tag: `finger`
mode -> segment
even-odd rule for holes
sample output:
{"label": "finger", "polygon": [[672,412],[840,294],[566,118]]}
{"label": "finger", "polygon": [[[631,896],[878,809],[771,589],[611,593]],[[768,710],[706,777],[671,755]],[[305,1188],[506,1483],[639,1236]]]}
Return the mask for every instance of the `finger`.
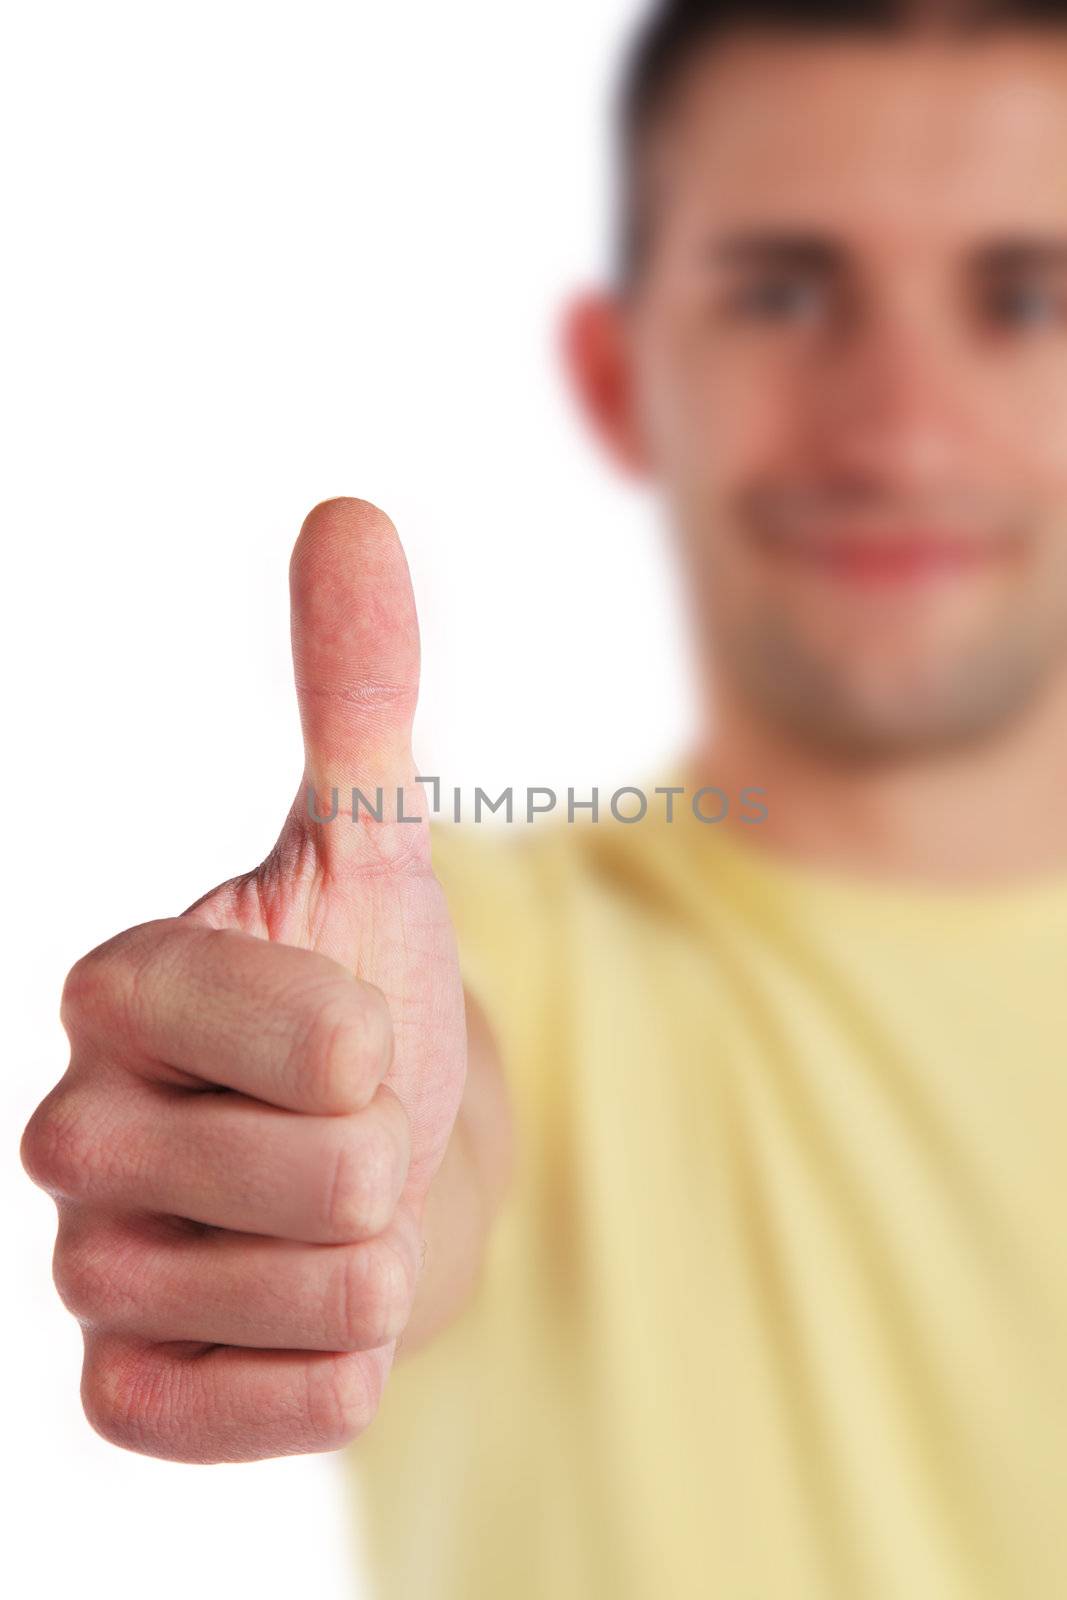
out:
{"label": "finger", "polygon": [[69,1129],[67,1146],[45,1174],[47,1187],[57,1196],[90,1204],[177,1217],[215,1227],[321,1244],[353,1242],[378,1236],[393,1217],[408,1171],[411,1150],[408,1118],[394,1092],[383,1084],[370,1106],[350,1117],[299,1117],[235,1094],[191,1093],[161,1085],[144,1085],[126,1094],[101,1097],[91,1084],[75,1082],[68,1088],[61,1122]]}
{"label": "finger", "polygon": [[113,1335],[89,1333],[87,1337],[81,1397],[89,1421],[107,1440],[140,1453],[191,1462],[237,1462],[339,1449],[365,1430],[374,1418],[393,1357],[394,1346],[352,1354],[252,1351],[226,1346],[157,1345]]}
{"label": "finger", "polygon": [[393,1039],[389,1009],[382,993],[321,953],[272,943],[231,929],[212,929],[186,917],[146,925],[119,936],[81,960],[67,979],[62,1014],[71,1037],[95,1042],[100,1053],[146,1075],[174,1080],[178,1073],[292,1110],[323,1115],[352,1113],[369,1104],[391,1063]]}
{"label": "finger", "polygon": [[197,1342],[269,1349],[351,1351],[377,1348],[400,1336],[409,1318],[421,1256],[421,1241],[413,1216],[399,1212],[379,1238],[354,1245],[303,1245],[283,1240],[195,1229],[154,1218],[103,1214],[81,1206],[61,1206],[55,1266],[57,1286],[69,1310],[85,1325],[155,1342]]}
{"label": "finger", "polygon": [[[317,797],[319,816],[328,815],[333,790],[351,817],[351,792],[355,786],[372,801],[380,785],[389,801],[389,790],[412,782],[411,732],[419,685],[419,632],[408,566],[395,529],[384,513],[366,501],[338,498],[317,506],[305,520],[292,555],[290,571],[292,640],[295,677],[305,746],[305,778]],[[395,811],[395,792],[388,812]]]}

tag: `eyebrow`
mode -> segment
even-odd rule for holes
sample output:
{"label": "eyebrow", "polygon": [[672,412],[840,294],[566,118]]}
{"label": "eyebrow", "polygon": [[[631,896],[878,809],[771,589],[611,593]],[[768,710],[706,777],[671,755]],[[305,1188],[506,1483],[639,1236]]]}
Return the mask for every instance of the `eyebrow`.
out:
{"label": "eyebrow", "polygon": [[[832,237],[814,232],[773,229],[753,229],[715,237],[704,242],[701,255],[707,263],[728,268],[765,267],[783,267],[828,273],[843,268],[848,254],[847,246]],[[993,240],[976,246],[970,253],[969,265],[979,276],[997,276],[1022,271],[1067,271],[1067,235],[1016,235]]]}
{"label": "eyebrow", "polygon": [[826,236],[813,233],[775,230],[753,230],[716,237],[705,242],[702,253],[708,264],[736,268],[774,266],[826,272],[840,269],[846,256],[841,244]]}
{"label": "eyebrow", "polygon": [[972,255],[973,264],[980,275],[998,275],[1021,271],[1062,271],[1067,269],[1067,236],[1042,236],[1029,237],[1023,236],[996,241],[979,247]]}

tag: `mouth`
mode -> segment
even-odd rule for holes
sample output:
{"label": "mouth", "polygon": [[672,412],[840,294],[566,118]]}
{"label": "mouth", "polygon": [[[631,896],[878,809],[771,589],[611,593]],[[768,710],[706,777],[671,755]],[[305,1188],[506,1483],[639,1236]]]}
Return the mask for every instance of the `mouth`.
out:
{"label": "mouth", "polygon": [[902,588],[955,581],[987,573],[1006,564],[1017,552],[1016,540],[915,528],[883,531],[876,535],[840,530],[831,533],[763,529],[758,542],[768,555],[803,572],[849,586],[866,589]]}

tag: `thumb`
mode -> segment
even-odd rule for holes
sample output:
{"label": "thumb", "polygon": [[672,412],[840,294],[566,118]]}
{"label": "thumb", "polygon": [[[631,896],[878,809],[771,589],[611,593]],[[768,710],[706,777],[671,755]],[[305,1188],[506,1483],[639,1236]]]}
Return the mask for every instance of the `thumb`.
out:
{"label": "thumb", "polygon": [[374,807],[380,789],[383,821],[397,818],[397,789],[411,786],[414,773],[410,734],[418,695],[420,650],[416,609],[406,559],[394,526],[383,512],[366,501],[341,497],[316,506],[304,521],[290,563],[292,649],[305,752],[304,794],[299,802],[311,827],[313,813],[323,819],[336,807],[338,828],[325,831],[349,836],[363,831],[343,825],[352,815],[354,788]]}

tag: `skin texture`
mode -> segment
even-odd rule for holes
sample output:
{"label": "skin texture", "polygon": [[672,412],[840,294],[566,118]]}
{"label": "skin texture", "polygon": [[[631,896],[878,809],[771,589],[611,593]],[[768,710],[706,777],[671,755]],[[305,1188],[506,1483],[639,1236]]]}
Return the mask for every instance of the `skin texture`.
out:
{"label": "skin texture", "polygon": [[[692,782],[765,789],[772,803],[759,842],[793,857],[877,875],[969,881],[1067,870],[1067,723],[1067,37],[995,34],[968,44],[920,35],[889,42],[738,37],[696,58],[646,155],[652,247],[635,284],[581,297],[566,320],[565,353],[587,416],[618,464],[660,485],[685,569],[708,699]],[[340,1446],[370,1423],[396,1353],[431,1339],[469,1295],[511,1166],[511,1112],[485,1020],[464,1001],[448,911],[431,871],[423,800],[409,753],[419,642],[406,565],[389,519],[361,501],[336,501],[311,512],[293,554],[293,647],[309,778],[324,808],[331,787],[402,787],[410,824],[309,824],[300,794],[274,851],[258,870],[215,889],[182,918],[131,930],[81,960],[68,978],[62,1010],[73,1048],[69,1072],[34,1115],[24,1141],[26,1167],[59,1202],[56,1282],[86,1331],[84,1407],[101,1433],[131,1448],[184,1460],[237,1460]]]}
{"label": "skin texture", "polygon": [[[508,1173],[509,1119],[491,1040],[478,1013],[466,1014],[453,929],[431,866],[424,796],[415,779],[409,736],[418,687],[418,630],[407,567],[394,529],[382,512],[356,500],[319,505],[306,520],[291,562],[293,650],[309,781],[326,816],[331,787],[404,792],[403,815],[390,803],[381,824],[309,821],[303,784],[275,848],[259,869],[216,888],[180,918],[135,928],[83,957],[67,979],[61,1012],[73,1047],[69,1072],[34,1115],[23,1141],[27,1169],[58,1201],[57,1286],[85,1330],[84,1405],[93,1426],[120,1445],[185,1461],[230,1461],[334,1448],[356,1436],[372,1420],[401,1335],[411,1322],[411,1348],[453,1314],[473,1282],[491,1209]],[[437,1176],[452,1225],[444,1230],[426,1198]],[[411,1314],[431,1243],[430,1301]],[[467,1122],[480,1129],[474,1160]]]}

